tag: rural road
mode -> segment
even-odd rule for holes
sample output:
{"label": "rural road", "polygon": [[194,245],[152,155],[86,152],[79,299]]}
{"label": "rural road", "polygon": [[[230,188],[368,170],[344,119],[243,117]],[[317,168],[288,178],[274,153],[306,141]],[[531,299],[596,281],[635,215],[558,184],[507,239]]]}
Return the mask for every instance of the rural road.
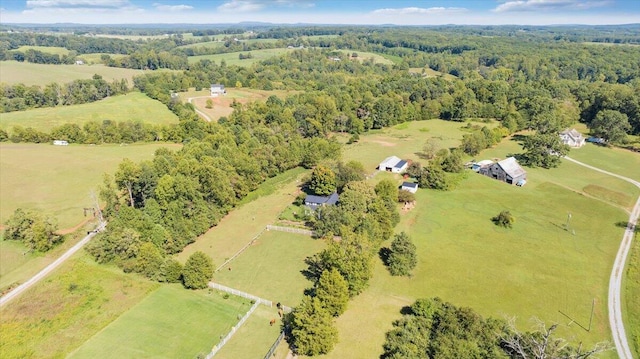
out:
{"label": "rural road", "polygon": [[[640,216],[640,197],[639,197],[630,215],[613,267],[609,282],[608,305],[609,319],[615,346],[620,359],[633,359],[633,358],[627,338],[622,317],[621,291],[626,259],[630,250],[634,236],[635,226]],[[563,158],[567,160],[591,169],[623,180],[633,184],[640,189],[640,182],[629,178],[606,171],[600,169],[583,163],[568,157]]]}
{"label": "rural road", "polygon": [[18,296],[42,279],[58,267],[80,249],[92,238],[106,227],[106,222],[102,222],[96,229],[91,232],[80,241],[77,243],[61,256],[38,273],[22,284],[18,286],[0,298],[0,308],[12,299]]}
{"label": "rural road", "polygon": [[[196,107],[194,106],[196,113],[203,117],[203,118],[209,122],[213,121],[212,120],[208,115],[201,111]],[[191,104],[193,99],[202,98],[210,98],[210,96],[201,96],[197,97],[191,97],[187,99],[188,103],[190,103]]]}

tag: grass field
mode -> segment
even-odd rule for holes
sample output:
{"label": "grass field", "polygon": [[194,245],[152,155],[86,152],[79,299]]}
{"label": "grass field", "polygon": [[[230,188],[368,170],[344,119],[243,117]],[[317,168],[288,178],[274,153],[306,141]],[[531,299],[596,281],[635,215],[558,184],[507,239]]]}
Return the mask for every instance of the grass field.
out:
{"label": "grass field", "polygon": [[[37,64],[25,62],[9,61],[0,61],[0,82],[10,84],[22,83],[28,86],[33,85],[43,86],[50,83],[57,83],[64,84],[79,79],[91,79],[94,74],[101,75],[106,81],[110,82],[116,79],[127,79],[130,86],[133,85],[132,77],[144,74],[143,70],[127,69],[122,68],[108,67],[101,65],[67,65]],[[84,55],[78,57],[84,58]]]}
{"label": "grass field", "polygon": [[442,77],[448,80],[452,80],[457,78],[456,76],[449,74],[440,72],[432,69],[428,67],[423,67],[425,68],[410,68],[409,71],[410,73],[419,74],[423,76],[424,77]]}
{"label": "grass field", "polygon": [[[216,48],[223,47],[226,41],[222,41],[223,36],[218,35],[213,37],[220,39],[215,41],[201,42],[185,45],[180,46],[177,48],[201,48],[199,47],[208,48]],[[263,39],[254,38],[252,39],[240,39],[237,43],[245,43],[249,44],[258,43],[274,43],[278,41],[278,39]]]}
{"label": "grass field", "polygon": [[[77,58],[83,60],[86,66],[87,65],[98,64],[96,65],[102,64],[101,56],[104,55],[109,55],[112,59],[116,59],[121,58],[127,56],[125,55],[120,54],[100,53],[93,53],[89,54],[82,54],[77,56]],[[131,80],[129,83],[132,84]]]}
{"label": "grass field", "polygon": [[18,358],[61,358],[79,346],[153,291],[158,285],[121,272],[111,267],[97,264],[81,254],[75,256],[54,273],[23,294],[0,309],[0,352],[3,359]]}
{"label": "grass field", "polygon": [[640,358],[640,242],[638,242],[638,235],[636,234],[631,252],[628,259],[628,263],[626,269],[626,277],[624,280],[624,291],[623,312],[624,320],[630,347],[632,352],[636,358]]}
{"label": "grass field", "polygon": [[[576,342],[581,341],[588,345],[610,339],[606,305],[609,274],[623,231],[616,224],[629,216],[619,207],[628,207],[638,194],[638,190],[617,179],[611,179],[568,162],[553,170],[528,169],[529,182],[525,188],[515,187],[472,173],[452,192],[421,190],[417,193],[418,206],[403,215],[397,230],[404,230],[410,235],[418,249],[419,262],[412,278],[392,278],[381,263],[377,262],[370,288],[350,303],[348,311],[338,319],[340,342],[329,358],[349,357],[368,358],[381,354],[385,332],[391,328],[392,321],[400,317],[400,309],[418,298],[438,296],[457,305],[470,306],[483,315],[496,317],[515,316],[520,329],[530,329],[532,316],[550,323],[560,323],[559,335]],[[405,143],[405,150],[400,150],[401,142],[385,133],[362,136],[359,146],[347,147],[345,158],[375,163],[370,157],[375,153],[379,159],[393,154],[406,158],[412,145]],[[520,152],[517,142],[506,140],[500,146],[483,152],[478,158],[504,158],[506,154]],[[504,209],[510,210],[517,219],[513,230],[498,229],[489,219]],[[596,301],[593,326],[589,334],[558,312],[562,310],[582,325],[588,325],[592,299]],[[577,233],[573,235],[563,229],[568,211],[572,213],[571,227]],[[413,137],[413,148],[419,147],[421,142]],[[425,132],[422,136],[437,134],[436,130]]]}
{"label": "grass field", "polygon": [[624,176],[640,181],[640,154],[614,147],[604,147],[588,143],[581,148],[571,150],[569,156],[575,159],[605,170]]}
{"label": "grass field", "polygon": [[226,359],[249,358],[263,358],[277,338],[280,332],[280,322],[272,326],[269,325],[271,319],[278,318],[277,309],[268,307],[261,304],[241,327],[227,344],[216,354],[216,358]]}
{"label": "grass field", "polygon": [[[286,48],[278,48],[276,49],[269,49],[248,51],[228,53],[223,54],[207,55],[193,56],[188,58],[189,63],[196,63],[203,59],[207,59],[219,64],[223,59],[227,65],[234,65],[247,67],[252,65],[253,63],[284,54],[289,51],[294,51]],[[247,55],[250,52],[253,58],[240,60],[239,58],[239,54]]]}
{"label": "grass field", "polygon": [[186,247],[177,257],[183,264],[194,251],[203,251],[213,258],[214,264],[218,266],[231,257],[263,230],[269,224],[273,224],[277,219],[279,213],[292,203],[299,192],[300,179],[307,170],[297,168],[286,172],[268,180],[259,186],[254,195],[249,193],[250,198],[222,219],[218,225],[212,228],[195,242]]}
{"label": "grass field", "polygon": [[206,290],[198,291],[187,290],[178,285],[163,285],[125,313],[71,354],[68,358],[137,358],[141,356],[151,358],[193,358],[199,355],[207,355],[212,348],[248,310],[251,305],[248,300],[230,295],[225,300],[221,293]]}
{"label": "grass field", "polygon": [[93,190],[97,192],[102,183],[104,172],[113,174],[124,157],[136,162],[146,159],[151,159],[156,149],[163,147],[179,149],[180,145],[160,143],[122,146],[116,145],[108,145],[92,146],[84,145],[54,146],[46,144],[17,144],[1,143],[0,151],[0,223],[4,223],[11,214],[19,207],[40,209],[48,215],[57,217],[60,229],[72,227],[85,220],[82,208],[93,206],[89,193]]}
{"label": "grass field", "polygon": [[63,47],[56,47],[36,46],[21,46],[15,51],[25,52],[28,50],[34,50],[46,53],[57,55],[67,55],[69,52],[69,50]]}
{"label": "grass field", "polygon": [[[196,108],[204,113],[216,122],[220,117],[231,115],[234,109],[231,106],[234,100],[239,103],[245,104],[249,102],[258,101],[266,101],[269,96],[275,95],[283,99],[296,92],[290,91],[276,90],[270,91],[245,88],[226,88],[227,95],[211,98],[209,89],[198,91],[190,91],[186,93],[180,93],[180,97],[185,101],[189,98],[193,96],[192,103]],[[212,108],[206,108],[208,99],[211,99],[213,104]]]}
{"label": "grass field", "polygon": [[394,62],[387,58],[379,54],[374,53],[370,52],[365,52],[353,50],[335,50],[349,55],[356,53],[359,55],[355,58],[351,57],[352,60],[356,60],[362,62],[366,60],[373,59],[373,62],[376,63],[392,65]]}
{"label": "grass field", "polygon": [[81,126],[86,122],[95,121],[101,122],[107,119],[114,121],[138,121],[155,124],[169,124],[178,122],[177,116],[169,110],[161,102],[154,100],[139,92],[133,92],[123,95],[109,97],[103,100],[91,103],[69,106],[61,106],[6,113],[0,114],[0,128],[11,133],[13,126],[32,127],[40,131],[49,132],[53,127],[68,123],[75,123]]}

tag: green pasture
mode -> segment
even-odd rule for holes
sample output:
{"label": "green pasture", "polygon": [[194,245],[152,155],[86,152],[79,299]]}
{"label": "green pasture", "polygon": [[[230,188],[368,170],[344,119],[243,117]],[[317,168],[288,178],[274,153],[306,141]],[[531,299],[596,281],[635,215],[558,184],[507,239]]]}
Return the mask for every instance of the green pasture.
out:
{"label": "green pasture", "polygon": [[[44,86],[51,83],[58,83],[62,84],[81,79],[90,79],[96,74],[101,75],[106,81],[111,82],[114,80],[126,79],[130,85],[133,85],[133,77],[144,74],[143,70],[127,69],[123,68],[107,67],[103,65],[73,65],[51,64],[36,64],[27,62],[7,61],[0,61],[0,82],[10,84],[22,83],[28,86],[35,85]],[[84,58],[85,55],[81,55],[80,58]]]}
{"label": "green pasture", "polygon": [[640,153],[636,153],[631,151],[614,147],[608,147],[600,146],[590,143],[586,143],[583,147],[576,149],[572,149],[568,156],[577,160],[608,171],[640,181]]}
{"label": "green pasture", "polygon": [[[193,56],[188,58],[189,63],[196,63],[202,60],[206,59],[219,64],[223,59],[227,65],[234,65],[247,67],[252,65],[253,63],[284,54],[288,51],[294,51],[286,48],[278,48],[276,49],[269,49],[246,51],[229,53],[210,55]],[[240,54],[246,55],[251,53],[252,57],[253,58],[240,60],[239,57]]]}
{"label": "green pasture", "polygon": [[116,59],[121,58],[127,56],[122,54],[99,53],[91,53],[89,54],[82,54],[77,56],[78,59],[80,59],[84,61],[85,65],[98,64],[102,64],[101,56],[104,55],[109,55],[112,59]]}
{"label": "green pasture", "polygon": [[450,74],[444,73],[437,71],[425,66],[424,68],[410,68],[409,71],[410,73],[422,75],[424,77],[442,77],[448,80],[452,80],[458,77],[455,76]]}
{"label": "green pasture", "polygon": [[248,200],[244,201],[221,220],[218,224],[203,235],[195,242],[187,246],[178,256],[178,260],[184,263],[190,255],[196,251],[202,251],[211,256],[216,266],[220,266],[223,262],[231,257],[265,229],[266,225],[275,223],[280,212],[293,202],[299,193],[300,178],[309,171],[300,168],[290,170],[272,178],[261,184],[257,190],[249,194]]}
{"label": "green pasture", "polygon": [[0,352],[5,359],[16,358],[61,358],[81,345],[153,291],[158,285],[131,275],[125,275],[118,269],[108,266],[96,264],[86,256],[77,254],[51,275],[0,309]]}
{"label": "green pasture", "polygon": [[247,299],[228,295],[225,300],[223,295],[210,290],[194,291],[187,290],[178,285],[163,285],[86,342],[68,357],[73,358],[98,358],[102,357],[125,358],[137,358],[141,356],[153,358],[172,358],[185,357],[190,358],[208,354],[213,346],[219,342],[220,338],[226,335],[251,306]]}
{"label": "green pasture", "polygon": [[36,46],[30,46],[24,45],[26,46],[21,46],[15,51],[25,52],[28,50],[33,50],[56,55],[65,55],[69,54],[69,50],[63,47],[58,47]]}
{"label": "green pasture", "polygon": [[177,116],[169,110],[161,102],[154,100],[139,92],[132,92],[127,94],[109,97],[97,102],[76,105],[41,108],[0,114],[0,128],[10,133],[14,126],[32,127],[40,131],[49,132],[52,128],[68,123],[75,123],[81,126],[87,122],[109,120],[120,122],[125,121],[137,121],[155,124],[174,124],[178,122]]}
{"label": "green pasture", "polygon": [[48,144],[21,144],[1,143],[0,149],[0,223],[4,223],[18,207],[41,209],[46,214],[57,218],[60,230],[75,226],[87,219],[84,215],[83,208],[93,206],[90,191],[97,193],[103,182],[104,173],[113,174],[122,160],[127,157],[135,162],[152,158],[157,148],[168,147],[179,150],[180,145],[161,143],[124,145],[100,145],[96,146],[86,145],[55,146]]}
{"label": "green pasture", "polygon": [[[387,157],[394,155],[404,159],[426,162],[419,157],[425,143],[429,140],[434,141],[438,148],[444,148],[457,147],[464,134],[469,133],[462,128],[466,123],[439,120],[434,119],[424,121],[406,122],[392,127],[379,130],[373,130],[362,136],[358,142],[345,147],[345,160],[356,160],[362,163],[368,172],[375,172],[379,163]],[[481,126],[495,127],[495,122],[486,124],[473,122]],[[339,136],[344,142],[350,136]]]}
{"label": "green pasture", "polygon": [[623,317],[631,350],[636,358],[640,358],[640,245],[637,233],[630,253],[626,270],[626,276],[624,280],[623,305]]}
{"label": "green pasture", "polygon": [[313,283],[309,281],[300,272],[308,266],[303,262],[306,257],[321,251],[325,247],[325,243],[321,240],[298,234],[274,231],[265,231],[253,244],[234,260],[215,274],[213,280],[227,286],[245,291],[263,298],[289,306],[296,306],[302,298],[304,289],[311,287]]}
{"label": "green pasture", "polygon": [[216,358],[226,358],[230,359],[243,358],[263,358],[266,354],[279,335],[281,328],[281,323],[279,320],[272,326],[269,324],[272,319],[279,319],[276,307],[269,307],[260,305],[234,335],[216,355]]}
{"label": "green pasture", "polygon": [[[399,310],[419,298],[437,296],[461,306],[470,306],[483,315],[500,318],[516,316],[519,329],[531,330],[533,317],[561,325],[557,334],[575,343],[582,342],[587,345],[610,339],[607,311],[607,291],[610,272],[623,232],[618,222],[626,222],[628,215],[621,207],[628,207],[639,191],[615,178],[607,178],[594,171],[564,161],[560,168],[549,170],[527,168],[529,183],[522,189],[470,172],[454,191],[446,192],[419,189],[415,208],[403,214],[396,231],[406,231],[417,245],[419,262],[411,278],[391,277],[380,261],[376,262],[374,276],[368,289],[349,304],[349,310],[338,319],[340,342],[328,358],[346,357],[368,358],[378,356],[382,351],[384,334],[401,315]],[[360,147],[347,147],[345,159],[362,159],[362,153],[385,152],[377,141],[389,142],[387,133],[363,136]],[[504,140],[498,147],[482,152],[478,159],[504,158],[507,154],[521,152],[517,141]],[[509,210],[517,219],[512,230],[496,227],[489,219],[503,210]],[[576,325],[588,326],[592,302],[595,298],[595,307],[593,324],[590,333]],[[393,151],[399,146],[387,146],[385,154],[402,156],[403,151]],[[573,214],[569,225],[576,235],[564,229],[568,213]],[[615,357],[612,352],[604,357]],[[559,310],[571,317],[567,319]]]}
{"label": "green pasture", "polygon": [[346,54],[350,56],[355,52],[358,56],[354,58],[350,58],[353,60],[357,60],[361,62],[367,60],[372,59],[374,63],[376,63],[392,65],[394,62],[386,57],[376,53],[370,52],[366,52],[354,50],[335,50],[337,51]]}
{"label": "green pasture", "polygon": [[[201,42],[180,46],[177,48],[216,48],[223,47],[226,41],[222,40],[223,36],[217,35],[213,36],[210,36],[219,39],[215,41]],[[252,38],[250,39],[240,39],[236,42],[241,44],[244,43],[250,44],[257,43],[274,43],[280,40],[276,39],[272,39]],[[223,37],[229,37],[227,34]]]}

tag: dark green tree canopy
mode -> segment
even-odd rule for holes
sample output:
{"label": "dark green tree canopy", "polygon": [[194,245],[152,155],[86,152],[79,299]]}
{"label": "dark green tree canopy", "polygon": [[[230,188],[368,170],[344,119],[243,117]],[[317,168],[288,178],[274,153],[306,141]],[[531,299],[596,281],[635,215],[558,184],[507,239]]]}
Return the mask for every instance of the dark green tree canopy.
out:
{"label": "dark green tree canopy", "polygon": [[190,256],[184,266],[182,271],[183,285],[189,289],[201,289],[206,288],[214,273],[214,266],[211,258],[201,251],[197,251]]}

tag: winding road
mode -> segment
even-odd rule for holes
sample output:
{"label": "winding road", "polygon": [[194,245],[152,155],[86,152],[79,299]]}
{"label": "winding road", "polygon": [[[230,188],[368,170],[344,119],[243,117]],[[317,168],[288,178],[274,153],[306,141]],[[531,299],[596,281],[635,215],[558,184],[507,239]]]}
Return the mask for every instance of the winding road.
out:
{"label": "winding road", "polygon": [[[194,105],[195,112],[199,115],[203,117],[206,121],[211,122],[212,120],[208,115],[201,111]],[[209,96],[201,96],[197,97],[191,97],[187,99],[188,103],[190,103],[191,104],[193,99],[202,98],[212,98]]]}
{"label": "winding road", "polygon": [[[609,320],[615,345],[619,358],[624,359],[634,359],[633,358],[627,338],[622,317],[622,299],[621,294],[625,263],[633,241],[636,224],[640,216],[640,196],[635,204],[629,218],[613,267],[609,282],[608,303]],[[620,179],[628,182],[640,188],[640,182],[626,177],[603,170],[583,163],[568,157],[564,157],[564,159],[585,167]]]}
{"label": "winding road", "polygon": [[58,267],[79,250],[87,243],[99,232],[103,230],[106,226],[106,222],[103,222],[89,233],[80,241],[73,246],[67,251],[53,262],[47,266],[35,275],[25,282],[10,291],[0,298],[0,307],[4,306],[8,302],[21,294],[42,279]]}

